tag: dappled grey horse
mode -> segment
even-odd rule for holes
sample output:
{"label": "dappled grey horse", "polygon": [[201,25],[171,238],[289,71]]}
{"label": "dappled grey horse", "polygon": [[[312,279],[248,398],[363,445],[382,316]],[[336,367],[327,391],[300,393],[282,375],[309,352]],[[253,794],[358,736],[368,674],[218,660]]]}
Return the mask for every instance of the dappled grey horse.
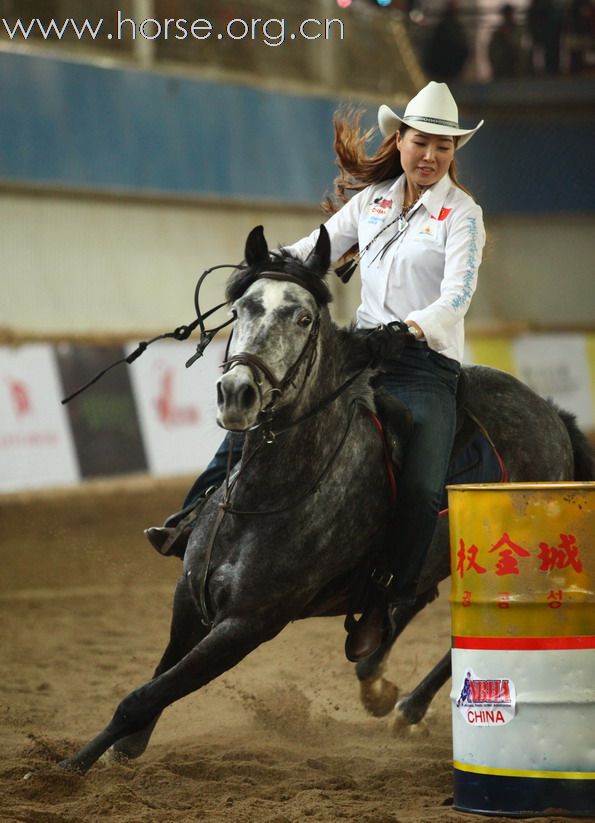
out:
{"label": "dappled grey horse", "polygon": [[[190,538],[174,600],[170,641],[152,679],[123,698],[105,729],[75,755],[62,762],[63,767],[85,772],[108,749],[114,757],[136,757],[143,752],[161,712],[170,704],[209,683],[297,618],[361,611],[371,560],[383,550],[392,506],[384,443],[371,413],[375,410],[370,350],[366,336],[334,327],[328,309],[330,294],[325,279],[330,257],[329,237],[323,227],[313,253],[304,264],[284,251],[270,253],[260,226],[251,232],[246,243],[246,264],[231,276],[226,293],[236,318],[222,378],[218,382],[218,422],[226,429],[247,432],[242,457],[218,490],[208,498]],[[467,406],[488,430],[507,464],[510,481],[586,479],[592,468],[586,442],[572,422],[514,378],[489,368],[467,368]],[[426,566],[415,604],[395,609],[392,631],[380,650],[357,667],[369,710],[381,715],[395,706],[397,690],[382,678],[383,661],[395,638],[417,612],[435,597],[437,582],[449,574],[447,519],[442,517]],[[418,720],[434,691],[449,675],[447,658],[411,699],[399,702],[403,715]],[[398,459],[399,431],[391,435]]]}

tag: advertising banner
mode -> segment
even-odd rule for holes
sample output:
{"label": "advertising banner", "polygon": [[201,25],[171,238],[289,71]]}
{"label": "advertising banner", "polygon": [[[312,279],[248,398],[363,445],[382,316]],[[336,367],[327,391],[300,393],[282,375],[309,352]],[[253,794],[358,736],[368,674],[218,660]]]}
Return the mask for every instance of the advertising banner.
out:
{"label": "advertising banner", "polygon": [[78,482],[79,473],[66,412],[60,402],[62,391],[54,351],[50,345],[38,344],[0,348],[0,466],[0,491],[9,491],[36,487],[68,485]]}
{"label": "advertising banner", "polygon": [[[128,365],[122,364],[109,371],[97,382],[68,403],[66,407],[69,417],[82,477],[87,478],[126,473],[144,472],[147,467],[144,447],[139,426],[135,400],[132,393]],[[56,349],[65,394],[69,394],[111,363],[123,357],[124,353],[121,346],[99,346],[75,344],[60,344]]]}
{"label": "advertising banner", "polygon": [[513,342],[513,349],[518,371],[518,377],[543,397],[550,398],[561,407],[575,414],[579,425],[587,430],[593,428],[595,420],[592,402],[591,380],[585,335],[579,334],[564,334],[544,335],[522,335]]}
{"label": "advertising banner", "polygon": [[[216,382],[221,373],[220,366],[224,355],[226,340],[211,342],[203,356],[187,369],[185,363],[195,351],[195,344],[188,342],[160,342],[151,346],[129,368],[138,407],[139,418],[147,453],[149,471],[154,474],[167,475],[198,472],[208,464],[225,433],[216,423]],[[131,345],[126,352],[132,351],[136,346]]]}

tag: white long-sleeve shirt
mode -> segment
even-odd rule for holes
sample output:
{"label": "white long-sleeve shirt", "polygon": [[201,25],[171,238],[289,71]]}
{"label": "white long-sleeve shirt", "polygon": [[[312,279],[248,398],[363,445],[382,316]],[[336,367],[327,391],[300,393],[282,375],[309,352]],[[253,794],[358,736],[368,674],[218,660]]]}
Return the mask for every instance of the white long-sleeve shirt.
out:
{"label": "white long-sleeve shirt", "polygon": [[[360,251],[373,241],[361,258],[361,304],[357,311],[357,326],[370,328],[397,320],[411,320],[419,325],[430,348],[461,363],[464,349],[464,318],[475,290],[485,239],[482,211],[472,198],[456,186],[447,174],[426,191],[408,215],[407,226],[383,253],[382,248],[398,231],[396,222],[379,235],[380,230],[398,216],[402,209],[406,180],[405,176],[371,186],[353,196],[325,225],[330,237],[332,262],[336,262],[358,241]],[[306,258],[316,243],[317,230],[287,248],[302,259]]]}

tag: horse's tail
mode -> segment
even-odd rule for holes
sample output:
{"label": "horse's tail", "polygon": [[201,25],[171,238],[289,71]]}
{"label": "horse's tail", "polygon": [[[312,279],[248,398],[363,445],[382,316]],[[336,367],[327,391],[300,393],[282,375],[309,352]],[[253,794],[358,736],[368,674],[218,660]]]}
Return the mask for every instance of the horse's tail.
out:
{"label": "horse's tail", "polygon": [[577,424],[575,415],[557,407],[555,407],[567,430],[572,446],[574,458],[574,480],[579,481],[591,481],[595,480],[595,451],[587,437]]}

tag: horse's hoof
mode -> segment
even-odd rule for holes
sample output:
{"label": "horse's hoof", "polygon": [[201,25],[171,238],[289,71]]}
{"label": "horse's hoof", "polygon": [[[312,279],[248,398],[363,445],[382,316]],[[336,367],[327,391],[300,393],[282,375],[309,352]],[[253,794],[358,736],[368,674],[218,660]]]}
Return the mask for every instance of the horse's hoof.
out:
{"label": "horse's hoof", "polygon": [[400,737],[424,738],[430,736],[430,730],[428,724],[423,720],[415,724],[411,724],[396,711],[389,724],[393,736]]}
{"label": "horse's hoof", "polygon": [[363,705],[367,712],[376,717],[385,717],[393,710],[397,702],[399,693],[398,687],[390,681],[381,676],[373,679],[360,681],[360,698]]}
{"label": "horse's hoof", "polygon": [[121,763],[138,758],[144,753],[147,747],[152,729],[155,724],[152,724],[149,732],[145,729],[122,738],[112,745],[105,753],[111,763],[117,762]]}
{"label": "horse's hoof", "polygon": [[98,762],[103,763],[107,765],[120,764],[128,762],[130,758],[124,753],[114,750],[113,747],[111,747],[100,757]]}
{"label": "horse's hoof", "polygon": [[57,767],[65,771],[76,774],[83,774],[85,770],[72,758],[67,758],[57,763]]}
{"label": "horse's hoof", "polygon": [[396,703],[394,710],[394,715],[391,722],[394,735],[399,734],[405,731],[423,736],[429,735],[429,729],[424,720],[426,709],[414,706],[407,696]]}

